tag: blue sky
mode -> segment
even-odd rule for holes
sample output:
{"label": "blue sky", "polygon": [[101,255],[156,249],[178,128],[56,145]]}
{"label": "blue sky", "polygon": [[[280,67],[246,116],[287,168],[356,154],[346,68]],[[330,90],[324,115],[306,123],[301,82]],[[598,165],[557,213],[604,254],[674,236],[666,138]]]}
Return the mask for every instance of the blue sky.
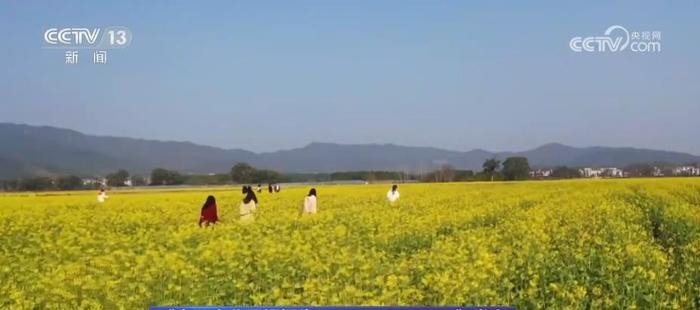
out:
{"label": "blue sky", "polygon": [[[700,1],[527,1],[216,1],[51,2],[5,1],[0,3],[0,25],[6,33],[0,42],[0,121],[66,127],[87,133],[192,142],[223,147],[265,151],[298,147],[314,141],[345,143],[391,143],[456,149],[523,150],[553,141],[578,146],[600,145],[656,148],[700,154]],[[127,49],[108,51],[108,65],[93,65],[89,54],[83,54],[79,65],[65,65],[63,51],[42,48],[44,30],[54,27],[105,27],[115,25],[128,26],[135,37]],[[602,35],[606,28],[619,23],[631,31],[661,31],[661,53],[574,53],[567,46],[571,37]]]}

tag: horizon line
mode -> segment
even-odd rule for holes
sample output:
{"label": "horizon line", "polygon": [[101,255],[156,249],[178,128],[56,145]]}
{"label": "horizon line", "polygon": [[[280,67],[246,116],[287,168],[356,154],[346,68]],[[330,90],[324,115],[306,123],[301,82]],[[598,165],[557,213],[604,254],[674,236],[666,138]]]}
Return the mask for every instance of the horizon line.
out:
{"label": "horizon line", "polygon": [[490,153],[494,155],[505,153],[521,153],[530,151],[547,146],[556,145],[578,149],[593,148],[607,148],[628,149],[658,151],[688,154],[696,157],[700,157],[699,155],[689,151],[681,151],[669,150],[658,148],[652,148],[632,146],[619,146],[599,145],[577,146],[554,141],[542,144],[523,150],[515,151],[511,150],[507,151],[493,151],[481,148],[473,148],[469,150],[458,150],[433,146],[417,145],[407,145],[391,142],[377,143],[379,142],[356,143],[348,143],[317,141],[311,141],[301,146],[290,148],[282,148],[271,151],[253,151],[242,148],[229,148],[218,146],[204,144],[187,140],[174,140],[166,139],[164,140],[152,138],[137,137],[93,134],[70,128],[50,125],[39,125],[24,123],[18,123],[7,121],[0,121],[0,125],[8,125],[56,129],[61,130],[72,131],[87,136],[103,138],[110,138],[140,140],[149,142],[172,143],[183,143],[190,144],[201,147],[213,148],[225,151],[243,151],[252,153],[258,155],[297,150],[305,148],[315,144],[329,144],[343,146],[391,146],[413,148],[426,148],[452,152],[465,153],[480,151]]}

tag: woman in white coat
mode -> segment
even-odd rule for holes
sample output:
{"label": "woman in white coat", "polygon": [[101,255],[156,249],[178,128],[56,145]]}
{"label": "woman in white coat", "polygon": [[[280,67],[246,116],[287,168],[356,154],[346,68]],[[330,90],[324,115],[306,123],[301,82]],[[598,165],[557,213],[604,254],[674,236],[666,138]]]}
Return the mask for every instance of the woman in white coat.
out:
{"label": "woman in white coat", "polygon": [[309,191],[309,194],[305,197],[303,206],[301,212],[303,214],[313,214],[317,213],[317,201],[316,190],[317,189],[313,188]]}
{"label": "woman in white coat", "polygon": [[239,208],[240,221],[250,221],[254,220],[254,214],[257,208],[256,204],[258,203],[257,198],[252,188],[248,186],[243,186],[242,192],[246,195],[242,201]]}
{"label": "woman in white coat", "polygon": [[397,185],[393,185],[391,190],[388,192],[387,193],[387,200],[391,203],[392,203],[398,200],[400,196],[399,192],[398,191],[398,187]]}
{"label": "woman in white coat", "polygon": [[104,189],[101,189],[100,192],[97,197],[97,201],[100,203],[104,203],[107,198],[108,198],[107,194]]}

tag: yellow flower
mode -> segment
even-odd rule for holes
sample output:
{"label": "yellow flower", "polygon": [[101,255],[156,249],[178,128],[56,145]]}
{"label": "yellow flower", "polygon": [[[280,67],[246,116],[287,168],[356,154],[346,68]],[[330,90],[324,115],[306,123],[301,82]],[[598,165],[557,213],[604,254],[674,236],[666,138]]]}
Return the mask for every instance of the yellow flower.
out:
{"label": "yellow flower", "polygon": [[[275,195],[261,195],[255,223],[243,224],[238,221],[239,190],[228,188],[129,191],[112,193],[109,204],[97,208],[92,191],[33,195],[0,194],[0,297],[0,308],[17,309],[48,308],[60,309],[141,308],[149,304],[336,305],[513,305],[520,308],[577,308],[583,304],[598,308],[692,308],[694,297],[700,293],[700,235],[699,178],[666,179],[587,180],[507,183],[491,182],[401,185],[406,198],[399,207],[386,208],[384,185],[319,187],[321,209],[315,217],[298,217],[299,198],[309,189],[291,187]],[[197,226],[201,204],[208,194],[217,196],[221,222],[203,229]]]}

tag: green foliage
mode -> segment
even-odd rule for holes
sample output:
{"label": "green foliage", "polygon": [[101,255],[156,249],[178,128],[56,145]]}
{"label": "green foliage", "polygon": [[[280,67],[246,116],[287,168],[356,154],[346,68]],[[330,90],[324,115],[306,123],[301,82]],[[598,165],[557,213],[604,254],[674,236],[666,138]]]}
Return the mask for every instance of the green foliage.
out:
{"label": "green foliage", "polygon": [[230,171],[231,179],[236,183],[243,184],[248,183],[252,183],[256,169],[250,165],[246,163],[240,162],[233,166]]}
{"label": "green foliage", "polygon": [[487,159],[482,165],[483,170],[483,174],[487,175],[493,182],[494,178],[494,177],[500,166],[500,161],[494,158],[490,158],[492,159]]}
{"label": "green foliage", "polygon": [[331,181],[331,174],[327,173],[285,173],[284,178],[289,182],[324,182]]}
{"label": "green foliage", "polygon": [[281,174],[275,171],[262,169],[256,169],[252,176],[252,183],[274,183],[285,182],[287,179]]}
{"label": "green foliage", "polygon": [[551,177],[555,178],[564,179],[577,178],[581,177],[581,173],[578,169],[572,168],[565,166],[560,166],[553,169]]}
{"label": "green foliage", "polygon": [[151,185],[179,185],[184,183],[185,177],[178,172],[173,170],[169,170],[161,168],[157,168],[152,171],[151,176]]}
{"label": "green foliage", "polygon": [[0,191],[15,191],[19,188],[18,187],[19,180],[14,179],[12,180],[0,180]]}
{"label": "green foliage", "polygon": [[638,164],[633,164],[626,167],[625,170],[631,177],[648,177],[653,176],[654,172],[654,166],[650,164],[644,163],[640,163]]}
{"label": "green foliage", "polygon": [[56,182],[56,187],[60,190],[73,190],[82,188],[83,186],[81,178],[80,178],[76,176],[65,176],[67,177],[62,177],[57,179]]}
{"label": "green foliage", "polygon": [[47,177],[39,177],[35,178],[22,179],[18,181],[18,191],[40,191],[49,190],[54,188],[54,183],[52,179]]}
{"label": "green foliage", "polygon": [[129,174],[126,170],[122,169],[121,169],[116,172],[107,175],[106,177],[108,186],[117,187],[126,186],[126,184],[125,184],[129,178]]}
{"label": "green foliage", "polygon": [[406,173],[393,171],[345,171],[341,172],[335,172],[330,174],[330,180],[336,181],[341,180],[375,181],[381,180],[384,181],[395,181],[405,179],[409,177]]}
{"label": "green foliage", "polygon": [[455,174],[454,181],[460,182],[463,181],[470,181],[474,180],[476,176],[473,170],[455,170]]}
{"label": "green foliage", "polygon": [[454,182],[471,181],[476,180],[477,176],[472,170],[462,170],[456,169],[450,165],[442,165],[439,169],[424,175],[422,177],[420,180],[424,182]]}
{"label": "green foliage", "polygon": [[285,176],[276,171],[263,169],[257,169],[250,165],[246,163],[238,163],[230,170],[230,176],[233,182],[240,184],[263,183],[275,183],[284,182],[288,180]]}
{"label": "green foliage", "polygon": [[527,158],[523,157],[509,157],[503,162],[503,166],[502,173],[505,180],[524,180],[529,178],[530,168]]}
{"label": "green foliage", "polygon": [[184,184],[191,185],[222,185],[229,184],[231,180],[229,174],[213,174],[211,175],[188,175],[185,179]]}
{"label": "green foliage", "polygon": [[47,177],[41,177],[21,179],[14,180],[0,181],[0,191],[41,191],[64,190],[70,190],[83,189],[84,187],[80,178],[76,176],[67,176],[61,177],[55,179]]}
{"label": "green foliage", "polygon": [[131,178],[132,186],[144,186],[148,185],[147,182],[146,178],[145,178],[142,176],[132,176]]}

